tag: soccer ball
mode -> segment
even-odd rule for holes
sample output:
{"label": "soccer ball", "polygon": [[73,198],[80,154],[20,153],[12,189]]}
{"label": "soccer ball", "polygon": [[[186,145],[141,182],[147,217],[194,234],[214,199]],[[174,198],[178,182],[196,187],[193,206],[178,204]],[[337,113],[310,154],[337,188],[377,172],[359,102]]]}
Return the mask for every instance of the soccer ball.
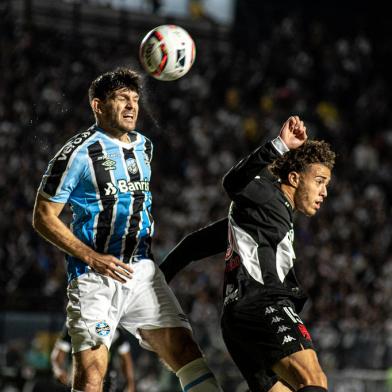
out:
{"label": "soccer ball", "polygon": [[150,75],[159,80],[166,81],[170,81],[178,79],[186,74],[191,67],[195,59],[195,45],[193,40],[189,34],[181,27],[174,25],[161,25],[148,32],[141,42],[139,53],[140,61],[144,68]]}

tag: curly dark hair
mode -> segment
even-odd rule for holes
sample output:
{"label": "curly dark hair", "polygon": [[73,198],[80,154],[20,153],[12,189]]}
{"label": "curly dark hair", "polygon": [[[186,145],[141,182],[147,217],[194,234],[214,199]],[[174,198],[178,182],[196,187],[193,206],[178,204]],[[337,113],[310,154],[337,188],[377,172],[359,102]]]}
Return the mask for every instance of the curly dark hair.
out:
{"label": "curly dark hair", "polygon": [[332,170],[335,163],[336,154],[331,149],[329,144],[324,141],[308,140],[301,146],[288,152],[274,160],[274,162],[269,166],[270,171],[282,181],[286,181],[290,172],[304,172],[308,165],[316,163],[322,164]]}
{"label": "curly dark hair", "polygon": [[119,67],[113,71],[104,73],[96,78],[91,84],[88,91],[89,99],[90,103],[93,98],[97,98],[103,101],[114,91],[122,88],[128,88],[140,94],[142,86],[141,78],[138,73],[129,68],[123,67]]}

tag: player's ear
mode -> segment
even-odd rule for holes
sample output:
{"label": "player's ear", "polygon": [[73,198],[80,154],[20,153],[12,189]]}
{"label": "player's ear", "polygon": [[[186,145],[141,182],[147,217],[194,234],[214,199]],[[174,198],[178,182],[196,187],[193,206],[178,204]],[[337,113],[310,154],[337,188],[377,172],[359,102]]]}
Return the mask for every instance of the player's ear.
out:
{"label": "player's ear", "polygon": [[299,184],[300,180],[300,174],[297,172],[293,171],[288,174],[288,180],[289,184],[295,188],[297,188]]}
{"label": "player's ear", "polygon": [[93,98],[90,103],[92,109],[95,114],[102,114],[103,112],[103,102],[98,98]]}

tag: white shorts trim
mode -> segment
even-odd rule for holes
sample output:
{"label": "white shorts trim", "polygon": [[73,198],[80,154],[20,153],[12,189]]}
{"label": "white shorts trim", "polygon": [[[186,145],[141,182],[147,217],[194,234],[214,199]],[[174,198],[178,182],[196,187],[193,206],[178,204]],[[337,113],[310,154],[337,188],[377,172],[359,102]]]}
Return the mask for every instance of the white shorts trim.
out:
{"label": "white shorts trim", "polygon": [[72,349],[73,353],[85,350],[103,343],[109,349],[116,329],[119,324],[137,338],[141,346],[151,350],[150,346],[140,336],[139,329],[153,329],[177,327],[182,327],[192,330],[189,322],[158,266],[152,260],[146,259],[133,264],[133,278],[123,284],[93,271],[89,271],[70,282],[67,291],[69,300],[67,308],[67,323],[72,341]]}

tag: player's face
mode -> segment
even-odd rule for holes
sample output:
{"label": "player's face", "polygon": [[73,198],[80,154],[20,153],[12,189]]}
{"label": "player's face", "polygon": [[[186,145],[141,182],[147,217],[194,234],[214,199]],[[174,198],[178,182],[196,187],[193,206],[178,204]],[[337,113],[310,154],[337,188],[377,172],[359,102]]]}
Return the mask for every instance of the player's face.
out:
{"label": "player's face", "polygon": [[310,164],[304,172],[300,173],[299,183],[294,196],[294,203],[296,209],[308,216],[314,216],[327,196],[327,187],[331,178],[331,170],[323,164],[315,163],[317,164]]}
{"label": "player's face", "polygon": [[106,126],[121,132],[129,132],[135,130],[139,109],[139,96],[137,92],[127,88],[123,88],[114,91],[106,100],[103,107],[103,115],[105,119]]}

